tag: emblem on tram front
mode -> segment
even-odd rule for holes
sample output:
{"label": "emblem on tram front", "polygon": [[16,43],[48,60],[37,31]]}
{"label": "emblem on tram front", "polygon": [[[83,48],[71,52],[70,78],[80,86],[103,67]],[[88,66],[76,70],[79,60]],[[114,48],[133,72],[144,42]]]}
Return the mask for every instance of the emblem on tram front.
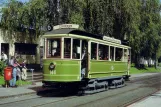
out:
{"label": "emblem on tram front", "polygon": [[111,70],[114,70],[114,68],[115,67],[111,66]]}
{"label": "emblem on tram front", "polygon": [[51,62],[49,66],[50,75],[51,74],[56,74],[56,69],[55,71],[56,65],[56,63]]}

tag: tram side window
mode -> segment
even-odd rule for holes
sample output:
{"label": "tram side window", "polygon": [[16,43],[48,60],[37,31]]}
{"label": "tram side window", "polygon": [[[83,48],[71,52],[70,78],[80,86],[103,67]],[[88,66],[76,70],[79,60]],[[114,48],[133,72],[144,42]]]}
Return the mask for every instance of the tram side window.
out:
{"label": "tram side window", "polygon": [[99,60],[108,60],[109,59],[108,56],[108,46],[100,44],[99,46],[98,57],[99,55]]}
{"label": "tram side window", "polygon": [[82,40],[82,49],[81,50],[82,54],[81,59],[86,59],[88,55],[88,41],[84,40]]}
{"label": "tram side window", "polygon": [[109,61],[114,61],[114,47],[110,46],[110,56]]}
{"label": "tram side window", "polygon": [[60,46],[61,40],[62,39],[48,39],[47,42],[47,57],[51,57],[60,58],[61,54],[60,55],[61,48],[61,44]]}
{"label": "tram side window", "polygon": [[92,60],[96,60],[97,59],[96,55],[97,57],[97,43],[91,43],[91,58]]}
{"label": "tram side window", "polygon": [[81,52],[80,45],[80,40],[77,39],[73,39],[73,52],[72,59],[80,59],[80,53]]}
{"label": "tram side window", "polygon": [[123,61],[123,49],[121,48],[116,48],[116,55],[115,60],[118,61]]}
{"label": "tram side window", "polygon": [[64,58],[70,58],[71,52],[71,38],[64,38]]}
{"label": "tram side window", "polygon": [[128,50],[126,49],[124,49],[124,60],[123,61],[127,62],[128,60]]}

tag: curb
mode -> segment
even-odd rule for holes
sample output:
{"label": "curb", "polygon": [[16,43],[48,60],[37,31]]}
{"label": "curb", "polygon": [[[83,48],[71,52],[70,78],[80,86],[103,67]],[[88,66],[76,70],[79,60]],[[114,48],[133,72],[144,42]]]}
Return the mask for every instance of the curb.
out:
{"label": "curb", "polygon": [[2,99],[14,97],[20,96],[33,94],[38,93],[36,92],[27,92],[29,93],[25,93],[14,95],[4,96],[0,96],[0,99]]}
{"label": "curb", "polygon": [[[36,94],[38,92],[36,91],[41,91],[41,89],[37,89],[33,92],[25,92],[20,94],[16,94],[10,95],[0,96],[0,99],[2,99],[14,97],[23,96],[32,94]],[[42,86],[35,86],[33,87],[25,87],[28,88],[37,88]],[[0,88],[5,88],[1,86],[0,86]]]}

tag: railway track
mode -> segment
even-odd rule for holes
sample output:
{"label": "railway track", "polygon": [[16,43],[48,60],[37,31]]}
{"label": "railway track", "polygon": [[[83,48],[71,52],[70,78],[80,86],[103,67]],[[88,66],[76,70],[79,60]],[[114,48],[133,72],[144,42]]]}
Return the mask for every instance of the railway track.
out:
{"label": "railway track", "polygon": [[[78,105],[77,106],[77,107],[84,106],[89,104],[98,102],[102,100],[110,98],[124,94],[132,91],[138,90],[138,88],[135,88],[127,91],[123,91],[125,92],[120,93],[105,97],[95,100],[94,100],[90,102]],[[150,93],[148,93],[148,94],[137,98],[129,101],[123,104],[119,105],[116,106],[118,107],[125,107],[134,103],[144,98],[148,97],[148,96],[153,94],[159,91],[161,88],[157,88],[156,90]],[[151,86],[155,86],[159,84],[160,86],[161,82],[161,81],[153,84],[148,85],[151,87]],[[141,88],[143,88],[143,86],[138,87]]]}
{"label": "railway track", "polygon": [[[138,90],[142,88],[153,87],[154,89],[154,90],[146,94],[139,97],[135,98],[123,103],[123,104],[118,105],[117,107],[122,107],[127,106],[131,104],[148,96],[158,91],[159,89],[160,91],[161,79],[160,75],[154,76],[149,76],[141,78],[135,79],[137,80],[129,81],[127,83],[129,87],[130,85],[128,84],[142,84],[141,86],[126,90],[113,94],[106,96],[105,96],[101,98],[96,98],[96,99],[91,101],[87,101],[86,103],[74,105],[77,106],[84,106],[99,102],[106,99],[109,100],[107,99],[113,98],[117,96],[120,96],[124,94],[132,92]],[[15,101],[13,102],[11,102],[0,104],[0,106],[4,106],[9,105],[15,103],[22,103],[32,100],[39,100],[45,97],[52,97],[57,98],[58,96],[59,100],[52,101],[48,102],[46,102],[39,104],[34,104],[30,107],[37,107],[41,106],[54,105],[58,103],[65,102],[77,99],[83,99],[84,96],[79,96],[79,97],[75,94],[70,94],[68,97],[68,95],[65,97],[58,94],[64,93],[63,91],[59,92],[58,91],[56,92],[51,91],[53,90],[50,90],[46,91],[39,92],[40,95],[41,93],[43,94],[34,98],[27,99]],[[89,96],[93,96],[91,95],[89,95]],[[112,89],[111,91],[113,91]],[[88,98],[88,94],[87,96]]]}
{"label": "railway track", "polygon": [[136,79],[136,77],[132,80],[128,81],[128,83],[138,83],[136,82],[141,83],[144,81],[149,81],[151,79],[160,78],[161,77],[161,73],[157,73],[159,74],[150,75],[142,77],[137,77]]}

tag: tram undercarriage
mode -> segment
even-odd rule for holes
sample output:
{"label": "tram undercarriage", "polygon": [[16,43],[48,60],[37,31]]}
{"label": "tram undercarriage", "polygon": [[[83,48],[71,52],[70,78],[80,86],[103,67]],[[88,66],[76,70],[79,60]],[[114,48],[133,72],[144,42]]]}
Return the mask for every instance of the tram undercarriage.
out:
{"label": "tram undercarriage", "polygon": [[125,78],[126,80],[125,76],[119,76],[117,77],[98,78],[92,79],[85,78],[81,80],[83,81],[75,82],[55,82],[43,81],[43,87],[46,88],[53,88],[62,89],[66,91],[68,90],[73,91],[77,91],[78,93],[78,95],[90,94],[97,93],[103,91],[107,91],[109,89],[114,89],[122,87],[126,86],[125,85]]}

